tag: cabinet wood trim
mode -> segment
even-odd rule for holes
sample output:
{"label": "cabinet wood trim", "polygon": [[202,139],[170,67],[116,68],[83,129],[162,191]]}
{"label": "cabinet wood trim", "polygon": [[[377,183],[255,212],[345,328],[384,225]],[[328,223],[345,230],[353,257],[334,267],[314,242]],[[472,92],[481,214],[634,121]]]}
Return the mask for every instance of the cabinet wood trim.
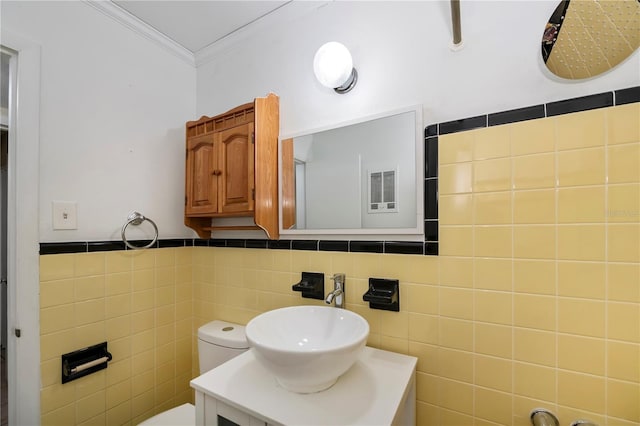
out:
{"label": "cabinet wood trim", "polygon": [[296,214],[295,181],[295,168],[293,142],[293,138],[291,138],[282,140],[281,144],[282,154],[282,205],[283,229],[290,229],[296,224]]}
{"label": "cabinet wood trim", "polygon": [[211,217],[190,217],[184,216],[184,224],[195,231],[201,239],[207,239],[211,238],[211,231],[205,228],[210,227],[211,223]]}
{"label": "cabinet wood trim", "polygon": [[278,147],[279,125],[279,98],[274,94],[269,94],[266,98],[255,98],[255,205],[255,223],[262,228],[270,239],[279,239],[278,216]]}
{"label": "cabinet wood trim", "polygon": [[203,116],[199,119],[194,121],[190,121],[186,123],[187,133],[186,138],[213,133],[255,121],[254,108],[254,101],[232,109],[222,114],[213,117]]}
{"label": "cabinet wood trim", "polygon": [[250,226],[252,225],[230,225],[228,226],[211,226],[203,228],[204,229],[209,231],[220,230],[259,230],[263,229],[256,225]]}

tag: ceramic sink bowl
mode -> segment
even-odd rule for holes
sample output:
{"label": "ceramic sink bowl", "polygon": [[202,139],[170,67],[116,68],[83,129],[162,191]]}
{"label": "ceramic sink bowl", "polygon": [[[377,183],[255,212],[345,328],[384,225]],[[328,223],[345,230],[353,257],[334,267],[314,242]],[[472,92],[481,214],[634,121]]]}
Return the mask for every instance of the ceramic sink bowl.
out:
{"label": "ceramic sink bowl", "polygon": [[272,310],[255,317],[246,326],[247,339],[255,354],[256,359],[269,371],[274,375],[278,383],[287,390],[298,393],[310,393],[322,391],[332,386],[356,361],[364,348],[369,332],[369,325],[363,317],[350,311],[333,307],[305,306],[298,306]]}

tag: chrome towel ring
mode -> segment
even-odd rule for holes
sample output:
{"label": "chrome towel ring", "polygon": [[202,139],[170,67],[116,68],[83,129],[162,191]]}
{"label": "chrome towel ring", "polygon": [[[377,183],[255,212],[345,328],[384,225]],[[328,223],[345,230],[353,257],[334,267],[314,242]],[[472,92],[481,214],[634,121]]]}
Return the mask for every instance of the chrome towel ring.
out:
{"label": "chrome towel ring", "polygon": [[[121,235],[122,239],[126,246],[132,249],[144,249],[152,247],[156,243],[158,239],[158,229],[154,221],[145,216],[138,212],[134,211],[127,217],[127,221],[122,228]],[[136,226],[140,225],[143,221],[148,221],[153,227],[155,231],[155,235],[152,241],[148,244],[144,246],[135,246],[128,242],[125,234],[127,227],[131,224]]]}

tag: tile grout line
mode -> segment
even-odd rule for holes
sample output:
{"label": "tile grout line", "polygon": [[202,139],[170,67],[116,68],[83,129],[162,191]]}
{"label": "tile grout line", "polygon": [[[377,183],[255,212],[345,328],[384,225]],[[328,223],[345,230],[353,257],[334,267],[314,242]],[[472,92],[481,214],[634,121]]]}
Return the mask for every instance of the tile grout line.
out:
{"label": "tile grout line", "polygon": [[559,409],[559,363],[559,302],[558,298],[559,288],[558,280],[559,276],[558,257],[559,259],[559,229],[558,225],[559,211],[559,174],[558,137],[557,120],[553,118],[553,125],[554,159],[554,237],[555,235],[554,247],[555,256],[554,263],[554,307],[555,319],[554,324],[555,328],[554,333],[554,379],[555,377],[554,390],[555,394],[554,398],[555,412],[557,413]]}
{"label": "tile grout line", "polygon": [[[609,163],[608,159],[609,135],[609,113],[605,109],[604,118],[604,127],[603,131],[604,145],[604,169],[605,173],[604,192],[605,201],[604,204],[605,211],[604,220],[605,241],[604,242],[605,247],[604,258],[605,278],[604,293],[604,413],[605,423],[609,425],[609,412],[608,408],[609,404],[608,386],[609,376],[608,366],[609,350],[608,322],[609,304],[609,300],[608,296],[609,292],[609,266],[608,262],[609,258],[609,219],[608,215],[609,197]],[[613,105],[616,106],[616,94],[613,90]]]}
{"label": "tile grout line", "polygon": [[513,423],[516,410],[515,401],[515,330],[514,326],[515,322],[515,259],[515,231],[515,200],[515,162],[512,148],[513,144],[512,134],[513,134],[512,128],[509,128],[509,148],[511,171],[511,186],[510,190],[511,194],[511,224],[512,228],[511,241],[511,323],[511,363],[510,367],[511,373],[511,418]]}
{"label": "tile grout line", "polygon": [[[475,202],[474,198],[475,174],[475,166],[476,162],[474,152],[472,148],[471,159],[471,175],[470,179],[471,189],[471,222],[472,226],[471,245],[471,257],[472,261],[471,265],[472,281],[471,286],[473,292],[472,297],[472,349],[474,352],[472,370],[473,393],[472,394],[472,412],[475,419],[477,410],[476,403],[476,357],[475,353],[476,345],[475,324],[477,312],[476,311],[477,290],[476,279],[476,252],[475,254],[476,246],[476,229],[477,223],[476,212],[474,206]],[[488,121],[488,115],[485,115],[485,121]],[[475,147],[475,137],[473,141]]]}

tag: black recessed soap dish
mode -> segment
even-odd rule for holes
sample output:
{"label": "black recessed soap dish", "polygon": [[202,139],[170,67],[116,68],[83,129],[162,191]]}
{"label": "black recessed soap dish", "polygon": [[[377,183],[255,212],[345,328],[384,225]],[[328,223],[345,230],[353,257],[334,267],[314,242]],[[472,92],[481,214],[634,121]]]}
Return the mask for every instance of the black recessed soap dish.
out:
{"label": "black recessed soap dish", "polygon": [[363,296],[363,300],[369,302],[370,308],[399,312],[399,281],[397,280],[376,278],[369,278],[369,289]]}

